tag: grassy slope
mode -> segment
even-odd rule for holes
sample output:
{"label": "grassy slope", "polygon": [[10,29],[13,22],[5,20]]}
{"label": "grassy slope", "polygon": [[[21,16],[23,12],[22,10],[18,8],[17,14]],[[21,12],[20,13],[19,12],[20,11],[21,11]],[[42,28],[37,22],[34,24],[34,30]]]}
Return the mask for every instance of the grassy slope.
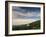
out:
{"label": "grassy slope", "polygon": [[15,26],[17,25],[13,26],[12,30],[22,30],[33,29],[40,29],[40,20],[30,23],[28,23],[29,26],[26,25],[28,24],[22,25],[21,25]]}
{"label": "grassy slope", "polygon": [[32,28],[33,26],[33,29],[40,29],[40,20],[37,21],[29,24]]}

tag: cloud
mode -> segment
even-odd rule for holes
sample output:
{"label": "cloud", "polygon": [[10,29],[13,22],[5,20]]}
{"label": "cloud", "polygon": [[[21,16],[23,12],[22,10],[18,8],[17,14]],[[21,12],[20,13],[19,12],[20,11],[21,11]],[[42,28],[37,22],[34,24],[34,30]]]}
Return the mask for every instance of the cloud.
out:
{"label": "cloud", "polygon": [[18,13],[18,11],[13,11],[13,13],[12,13],[14,18],[19,18],[17,19],[21,18],[19,19],[24,19],[27,18],[25,19],[31,18],[35,18],[33,19],[37,18],[40,18],[40,13],[37,14],[36,12],[31,12],[30,14],[30,12],[23,14],[25,13]]}
{"label": "cloud", "polygon": [[23,9],[20,8],[20,7],[15,7],[14,5],[12,10],[14,11],[18,11],[18,13],[22,12],[20,13],[25,13],[27,11]]}
{"label": "cloud", "polygon": [[[31,9],[29,7],[28,9],[26,8],[14,7],[13,6],[12,13],[12,21],[13,25],[19,25],[24,24],[31,23],[35,21],[40,20],[40,11],[36,9],[31,11]],[[35,10],[36,10],[36,11],[35,12]]]}
{"label": "cloud", "polygon": [[40,9],[39,7],[19,7],[13,6],[12,9],[14,11],[18,11],[20,13],[21,12],[22,13],[33,12],[39,13]]}
{"label": "cloud", "polygon": [[19,25],[31,23],[37,20],[31,19],[13,19],[12,24],[15,25]]}

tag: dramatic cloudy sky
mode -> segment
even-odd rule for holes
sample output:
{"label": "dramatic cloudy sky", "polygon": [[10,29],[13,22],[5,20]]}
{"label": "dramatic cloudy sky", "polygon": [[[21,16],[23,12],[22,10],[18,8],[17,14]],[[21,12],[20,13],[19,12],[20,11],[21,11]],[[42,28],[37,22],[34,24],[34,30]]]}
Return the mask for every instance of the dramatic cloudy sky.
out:
{"label": "dramatic cloudy sky", "polygon": [[13,6],[12,9],[12,18],[13,22],[12,20],[13,24],[13,25],[17,25],[29,23],[39,20],[40,20],[40,8],[38,7],[19,7]]}

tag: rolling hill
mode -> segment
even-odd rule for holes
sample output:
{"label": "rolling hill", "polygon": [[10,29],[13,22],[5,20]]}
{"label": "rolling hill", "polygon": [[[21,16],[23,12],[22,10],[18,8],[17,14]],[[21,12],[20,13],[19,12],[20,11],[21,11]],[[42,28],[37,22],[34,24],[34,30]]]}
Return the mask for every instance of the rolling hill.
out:
{"label": "rolling hill", "polygon": [[12,30],[24,30],[35,29],[40,29],[40,20],[30,23],[22,25],[14,25],[12,26]]}

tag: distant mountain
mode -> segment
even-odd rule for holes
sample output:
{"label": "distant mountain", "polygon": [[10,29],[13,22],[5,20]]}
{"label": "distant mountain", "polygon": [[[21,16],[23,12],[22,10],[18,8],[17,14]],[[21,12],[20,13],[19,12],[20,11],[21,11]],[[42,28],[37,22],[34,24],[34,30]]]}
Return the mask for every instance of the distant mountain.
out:
{"label": "distant mountain", "polygon": [[34,29],[40,29],[40,20],[30,23],[23,25],[13,25],[12,28],[13,26],[12,30],[23,30]]}

